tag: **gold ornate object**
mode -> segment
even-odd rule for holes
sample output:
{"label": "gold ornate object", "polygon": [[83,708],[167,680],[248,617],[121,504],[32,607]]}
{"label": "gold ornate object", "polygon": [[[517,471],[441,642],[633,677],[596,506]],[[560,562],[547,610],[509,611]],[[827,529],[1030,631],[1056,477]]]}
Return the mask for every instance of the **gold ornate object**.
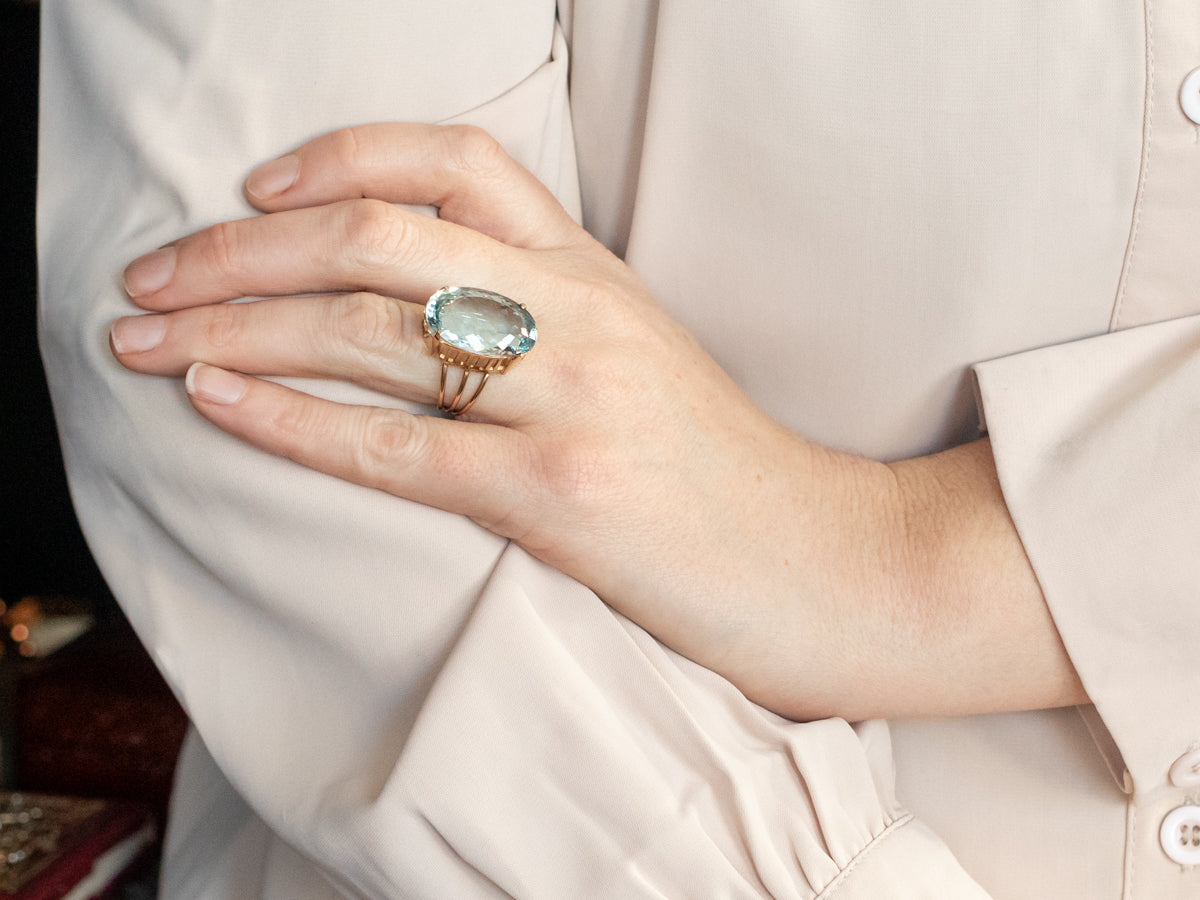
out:
{"label": "gold ornate object", "polygon": [[13,793],[0,795],[0,892],[14,894],[43,870],[59,849],[60,841],[102,810],[105,805],[102,801],[83,800]]}

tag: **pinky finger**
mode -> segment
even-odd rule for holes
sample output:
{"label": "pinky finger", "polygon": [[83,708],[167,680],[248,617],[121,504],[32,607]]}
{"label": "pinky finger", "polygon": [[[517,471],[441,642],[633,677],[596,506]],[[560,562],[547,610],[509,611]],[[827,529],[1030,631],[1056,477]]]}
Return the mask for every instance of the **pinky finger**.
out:
{"label": "pinky finger", "polygon": [[503,537],[520,539],[524,524],[536,521],[531,505],[533,480],[528,439],[517,431],[501,426],[413,415],[399,410],[341,404],[322,399],[270,382],[196,362],[185,377],[188,396],[199,413],[219,428],[250,445],[335,477],[469,517]]}

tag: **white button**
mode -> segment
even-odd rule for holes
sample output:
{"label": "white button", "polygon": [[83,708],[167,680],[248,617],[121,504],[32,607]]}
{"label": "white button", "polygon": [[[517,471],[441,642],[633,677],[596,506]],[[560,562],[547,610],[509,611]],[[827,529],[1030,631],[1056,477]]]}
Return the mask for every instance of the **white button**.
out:
{"label": "white button", "polygon": [[1187,75],[1182,85],[1180,95],[1180,104],[1187,117],[1195,123],[1200,124],[1200,68],[1197,68]]}
{"label": "white button", "polygon": [[1169,776],[1173,785],[1180,787],[1191,787],[1200,786],[1200,749],[1194,749],[1180,757],[1172,766],[1169,771]]}
{"label": "white button", "polygon": [[1184,806],[1175,809],[1165,817],[1160,830],[1160,843],[1167,856],[1173,861],[1182,865],[1200,865],[1200,806]]}

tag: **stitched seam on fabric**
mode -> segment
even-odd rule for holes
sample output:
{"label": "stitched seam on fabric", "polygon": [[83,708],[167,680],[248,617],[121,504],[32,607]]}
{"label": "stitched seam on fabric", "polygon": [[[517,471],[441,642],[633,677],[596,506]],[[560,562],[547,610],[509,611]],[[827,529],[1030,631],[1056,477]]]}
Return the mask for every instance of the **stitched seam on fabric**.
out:
{"label": "stitched seam on fabric", "polygon": [[1146,0],[1144,5],[1145,31],[1145,52],[1146,56],[1145,75],[1146,82],[1145,91],[1142,150],[1134,209],[1130,233],[1116,297],[1108,328],[1110,332],[1118,328],[1134,260],[1134,256],[1143,208],[1145,187],[1149,174],[1151,137],[1153,126],[1154,98],[1154,53],[1152,0]]}
{"label": "stitched seam on fabric", "polygon": [[1122,794],[1131,794],[1129,782],[1128,769],[1120,750],[1093,704],[1081,704],[1074,707],[1077,714],[1087,730],[1098,753],[1101,757]]}
{"label": "stitched seam on fabric", "polygon": [[908,813],[900,818],[895,820],[876,836],[852,858],[845,868],[816,896],[813,900],[829,900],[843,886],[849,881],[849,876],[862,860],[888,836],[914,820],[913,813]]}
{"label": "stitched seam on fabric", "polygon": [[1135,840],[1135,831],[1137,815],[1136,802],[1132,794],[1127,802],[1126,846],[1125,851],[1125,881],[1122,894],[1123,900],[1133,900],[1133,879],[1136,857],[1134,850]]}

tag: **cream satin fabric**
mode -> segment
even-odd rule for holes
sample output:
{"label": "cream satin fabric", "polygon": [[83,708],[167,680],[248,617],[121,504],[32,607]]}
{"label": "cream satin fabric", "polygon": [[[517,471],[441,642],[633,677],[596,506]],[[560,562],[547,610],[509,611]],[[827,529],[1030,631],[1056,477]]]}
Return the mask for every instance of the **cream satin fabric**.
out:
{"label": "cream satin fabric", "polygon": [[[163,895],[170,897],[978,897],[1048,897],[1196,897],[1200,875],[1170,863],[1156,844],[1158,823],[1188,795],[1166,781],[1169,765],[1200,738],[1199,612],[1200,458],[1197,213],[1200,208],[1200,137],[1173,100],[1184,74],[1200,62],[1200,15],[1192,4],[1134,2],[880,5],[587,0],[557,10],[551,0],[320,3],[45,0],[40,231],[43,343],[80,519],[108,579],[198,728],[182,764]],[[788,425],[835,446],[889,459],[930,451],[978,433],[973,366],[1009,503],[1065,641],[1098,708],[929,722],[791,724],[748,703],[722,680],[669,652],[579,586],[460,519],[322,477],[239,446],[194,416],[177,381],[128,375],[108,355],[107,323],[131,310],[118,285],[123,264],[157,244],[220,219],[251,214],[238,189],[249,168],[324,130],[380,119],[474,122],[489,129],[630,263],[760,403]],[[335,385],[303,385],[323,395],[382,402]]]}

